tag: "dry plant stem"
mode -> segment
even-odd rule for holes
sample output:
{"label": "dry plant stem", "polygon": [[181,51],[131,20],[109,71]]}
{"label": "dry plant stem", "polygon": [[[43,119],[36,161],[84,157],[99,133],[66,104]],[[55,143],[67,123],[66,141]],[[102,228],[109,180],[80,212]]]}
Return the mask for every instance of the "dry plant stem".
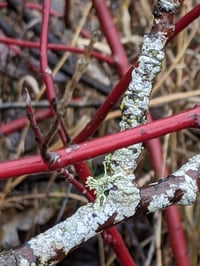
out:
{"label": "dry plant stem", "polygon": [[83,58],[78,60],[75,71],[71,80],[67,85],[63,96],[59,105],[56,112],[56,118],[46,138],[46,140],[43,144],[44,147],[47,147],[52,137],[55,133],[57,130],[58,125],[62,117],[64,116],[65,112],[65,105],[67,105],[70,101],[72,97],[73,92],[76,86],[84,72],[88,64],[90,55],[92,50],[94,41],[94,37],[93,37],[90,42],[87,51],[86,49],[86,53]]}
{"label": "dry plant stem", "polygon": [[83,196],[76,194],[70,193],[66,194],[66,192],[47,192],[49,193],[46,192],[42,193],[36,193],[20,196],[16,196],[7,198],[2,205],[1,204],[0,210],[3,210],[11,206],[14,206],[16,202],[17,203],[21,203],[30,201],[31,202],[35,199],[55,198],[69,198],[74,199],[81,202],[81,203],[85,203],[84,204],[88,202],[84,195]]}
{"label": "dry plant stem", "polygon": [[41,146],[43,142],[43,136],[37,124],[36,119],[34,115],[31,103],[30,95],[27,88],[26,90],[25,88],[26,98],[26,110],[27,116],[30,122],[30,124],[34,132],[34,134],[38,143],[40,150],[42,153],[42,148]]}
{"label": "dry plant stem", "polygon": [[[126,218],[131,217],[135,214],[136,211],[151,212],[165,208],[173,204],[188,205],[193,203],[196,199],[197,191],[200,191],[200,155],[196,155],[190,159],[178,170],[171,175],[156,184],[140,189],[139,194],[139,199],[135,201],[135,188],[134,184],[128,188],[121,189],[120,177],[116,177],[115,181],[109,185],[116,187],[110,190],[106,200],[103,205],[99,205],[96,203],[91,203],[79,208],[75,214],[63,222],[50,229],[27,242],[27,245],[11,253],[8,253],[9,258],[15,255],[15,258],[17,258],[18,264],[10,264],[13,265],[30,265],[31,261],[34,265],[54,265],[70,252],[74,247],[87,240],[111,225],[121,222]],[[6,259],[6,253],[2,253],[0,258],[0,262]],[[133,189],[131,192],[129,188]]]}
{"label": "dry plant stem", "polygon": [[63,113],[65,113],[65,105],[67,105],[71,99],[72,97],[73,92],[82,75],[83,75],[88,65],[91,54],[95,40],[97,36],[94,35],[98,34],[94,32],[91,37],[90,41],[85,54],[84,54],[82,58],[79,59],[76,66],[75,71],[71,80],[67,85],[65,91],[65,92],[61,100],[60,104],[58,108],[58,116],[63,116]]}
{"label": "dry plant stem", "polygon": [[161,223],[162,225],[162,213],[160,211],[156,211],[158,212],[155,212],[156,218],[155,226],[158,227],[155,230],[155,237],[156,253],[156,265],[158,266],[162,266],[163,264],[162,265],[162,260],[161,243],[161,236],[162,232],[161,231],[162,227]]}
{"label": "dry plant stem", "polygon": [[90,55],[93,48],[93,45],[97,36],[95,32],[94,32],[91,39],[85,54],[82,58],[78,60],[74,74],[71,81],[70,80],[66,87],[65,92],[59,105],[57,109],[56,116],[56,118],[54,122],[49,131],[45,141],[43,144],[43,149],[48,146],[48,144],[53,136],[57,130],[57,128],[59,123],[62,119],[65,113],[65,107],[70,101],[72,97],[73,92],[76,86],[84,72],[89,62]]}
{"label": "dry plant stem", "polygon": [[[8,135],[18,130],[19,130],[24,127],[27,123],[27,116],[23,116],[25,117],[21,117],[17,119],[16,119],[13,121],[12,122],[1,125],[0,126],[0,132],[5,135]],[[47,118],[51,117],[52,113],[52,111],[50,110],[39,110],[35,112],[35,118],[37,121],[42,120],[46,118]]]}
{"label": "dry plant stem", "polygon": [[99,262],[100,266],[105,266],[105,256],[104,245],[103,240],[101,235],[98,235],[98,242],[99,256]]}
{"label": "dry plant stem", "polygon": [[[90,107],[88,108],[95,107],[93,108],[101,106],[102,102],[100,101],[86,101],[83,99],[78,100],[73,100],[68,103],[69,104],[64,106],[67,108],[85,108]],[[7,102],[5,103],[0,103],[0,110],[11,109],[24,109],[26,108],[26,104],[25,103],[13,102]],[[35,108],[43,108],[47,109],[49,106],[49,104],[47,100],[42,100],[40,101],[32,101],[32,107]]]}
{"label": "dry plant stem", "polygon": [[[82,28],[90,11],[91,7],[91,3],[87,3],[89,4],[86,4],[85,9],[84,7],[83,17],[82,17],[80,22],[78,26],[71,42],[71,44],[73,47],[76,43]],[[62,66],[66,61],[69,56],[69,52],[65,52],[59,62],[58,62],[56,67],[55,67],[53,71],[53,75],[55,76],[56,74]]]}

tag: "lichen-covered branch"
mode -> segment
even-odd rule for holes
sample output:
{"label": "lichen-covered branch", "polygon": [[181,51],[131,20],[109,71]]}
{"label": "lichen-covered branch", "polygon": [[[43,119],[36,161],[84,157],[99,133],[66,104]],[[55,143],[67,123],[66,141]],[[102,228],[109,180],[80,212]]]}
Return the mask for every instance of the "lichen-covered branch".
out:
{"label": "lichen-covered branch", "polygon": [[[174,29],[173,22],[173,16],[177,9],[180,5],[180,1],[176,0],[172,0],[166,1],[158,0],[153,11],[154,19],[151,32],[145,35],[140,55],[138,61],[138,66],[133,69],[132,73],[132,77],[128,87],[123,98],[121,105],[122,116],[119,129],[124,130],[140,126],[146,122],[146,115],[148,110],[149,100],[151,93],[154,79],[161,69],[161,65],[164,58],[164,54],[163,50],[169,35]],[[104,163],[105,169],[105,175],[99,182],[90,177],[88,179],[87,183],[90,188],[95,190],[99,201],[103,199],[106,200],[105,194],[103,191],[103,187],[105,187],[105,191],[108,190],[109,184],[114,178],[120,174],[125,186],[126,181],[127,179],[127,183],[135,179],[135,175],[133,173],[137,165],[137,160],[141,153],[142,147],[142,142],[128,147],[117,150],[113,153],[106,156]]]}
{"label": "lichen-covered branch", "polygon": [[[164,54],[163,50],[165,46],[168,36],[173,30],[174,27],[172,23],[173,15],[179,6],[180,5],[179,1],[157,1],[154,10],[154,17],[153,26],[151,32],[145,35],[141,52],[138,61],[138,66],[132,70],[132,78],[121,104],[122,118],[120,124],[121,131],[123,130],[136,127],[146,122],[146,116],[148,109],[149,100],[151,93],[153,81],[161,69],[161,65],[164,58]],[[107,171],[112,175],[121,172],[126,175],[132,175],[132,179],[134,179],[133,171],[134,171],[137,165],[137,161],[142,149],[142,144],[137,144],[116,151],[112,154],[107,156],[105,160]]]}
{"label": "lichen-covered branch", "polygon": [[[15,251],[0,254],[0,265],[5,265],[10,266],[21,265],[25,266],[32,265],[55,265],[59,261],[73,249],[83,242],[96,235],[106,228],[123,221],[126,218],[131,217],[138,212],[151,212],[163,209],[173,204],[188,205],[193,203],[196,199],[198,190],[200,192],[200,153],[190,159],[181,168],[171,175],[156,184],[152,184],[145,188],[138,189],[139,193],[139,197],[136,201],[135,194],[135,187],[130,180],[129,187],[124,187],[119,176],[115,178],[115,183],[110,191],[106,201],[101,204],[91,203],[79,208],[76,213],[66,220],[43,233],[32,239],[23,247]],[[7,259],[13,262],[8,264]]]}
{"label": "lichen-covered branch", "polygon": [[189,159],[187,163],[183,165],[180,169],[166,178],[161,180],[156,184],[150,185],[146,188],[142,188],[140,193],[141,197],[140,207],[146,211],[153,212],[157,210],[160,210],[168,206],[176,204],[185,205],[190,205],[196,201],[197,194],[200,190],[200,154],[199,154]]}

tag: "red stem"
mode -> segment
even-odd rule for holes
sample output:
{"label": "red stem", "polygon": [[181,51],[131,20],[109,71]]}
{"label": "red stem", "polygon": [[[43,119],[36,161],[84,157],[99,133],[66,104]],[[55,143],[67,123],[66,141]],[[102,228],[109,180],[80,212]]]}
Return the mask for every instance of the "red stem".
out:
{"label": "red stem", "polygon": [[179,20],[175,25],[175,30],[172,35],[171,35],[167,41],[167,44],[180,32],[190,24],[196,19],[200,16],[200,4],[199,4],[196,6],[190,11],[180,19]]}
{"label": "red stem", "polygon": [[[7,124],[0,125],[0,132],[5,135],[8,135],[18,130],[19,130],[25,126],[28,122],[27,116],[25,116],[16,119],[10,122],[5,123]],[[42,120],[43,120],[52,116],[52,111],[48,109],[49,110],[39,110],[34,114],[37,121]]]}
{"label": "red stem", "polygon": [[[27,41],[25,40],[17,39],[6,37],[0,37],[0,43],[2,43],[10,45],[17,45],[22,47],[35,48],[40,48],[40,43],[36,42]],[[48,45],[47,43],[47,48],[52,50],[59,51],[67,51],[79,54],[84,54],[86,53],[86,49],[74,47],[73,46],[60,44],[49,43]],[[111,65],[114,64],[114,60],[109,56],[105,54],[102,54],[94,51],[90,53],[92,54],[90,55],[102,61],[106,62]]]}
{"label": "red stem", "polygon": [[[51,1],[47,0],[44,0],[42,12],[42,25],[40,37],[40,65],[41,71],[46,88],[46,92],[48,100],[50,104],[50,108],[51,108],[55,116],[55,111],[57,107],[57,99],[54,87],[52,72],[48,65],[47,45],[48,37],[48,31],[49,17],[50,13]],[[58,129],[59,134],[64,144],[68,143],[67,142],[67,138],[64,130],[63,129],[62,125],[59,124]]]}
{"label": "red stem", "polygon": [[[25,2],[25,7],[26,7],[30,9],[34,9],[40,11],[42,11],[42,6],[39,4],[28,2],[26,4]],[[60,13],[56,11],[51,9],[50,11],[50,15],[52,15],[56,17],[61,17],[61,14]]]}
{"label": "red stem", "polygon": [[[170,244],[170,246],[173,252],[175,263],[178,266],[188,266],[191,264],[190,263],[187,251],[187,247],[180,217],[178,207],[176,206],[170,206],[164,210],[164,213],[165,219],[168,229]],[[160,172],[162,171],[163,164],[162,159],[162,149],[160,141],[157,137],[153,139],[149,140],[146,143],[147,148],[150,154],[151,162],[157,178],[163,178],[169,175],[168,170],[165,166],[164,173]],[[147,121],[152,122],[153,121],[151,117],[149,116]]]}
{"label": "red stem", "polygon": [[114,150],[129,146],[138,143],[146,141],[153,138],[186,128],[191,127],[197,127],[199,123],[200,109],[200,105],[188,111],[184,112],[165,118],[131,129],[103,137],[76,145],[73,145],[67,149],[65,148],[56,151],[57,156],[57,160],[53,162],[50,169],[48,165],[42,160],[41,156],[33,156],[29,158],[24,158],[0,163],[0,179],[13,177],[21,175],[47,171],[50,170],[55,170],[97,156],[111,152]]}
{"label": "red stem", "polygon": [[178,207],[176,206],[170,206],[164,210],[164,214],[168,229],[170,243],[171,249],[172,249],[175,262],[175,265],[180,266],[189,266],[191,265],[188,254],[187,247],[185,240],[184,232],[183,231],[181,219],[179,213]]}
{"label": "red stem", "polygon": [[125,53],[120,41],[120,38],[112,19],[112,18],[104,0],[92,0],[94,8],[95,6],[96,11],[102,30],[102,31],[106,37],[107,40],[112,51],[112,54],[116,62],[120,75],[123,76],[126,72],[128,69],[128,61]]}
{"label": "red stem", "polygon": [[43,12],[42,19],[42,24],[40,38],[40,65],[41,71],[46,88],[46,91],[48,99],[52,107],[52,102],[56,100],[56,96],[54,88],[53,79],[51,70],[48,65],[47,47],[48,35],[48,31],[49,17],[50,11],[51,1],[45,0],[43,4],[43,9],[42,14]]}
{"label": "red stem", "polygon": [[121,265],[128,266],[136,266],[135,261],[134,263],[133,259],[127,249],[121,236],[118,232],[116,228],[117,227],[112,227],[108,229],[107,229],[106,233],[112,235],[113,240],[112,241],[112,246],[117,256],[118,260],[119,260]]}
{"label": "red stem", "polygon": [[41,150],[42,145],[44,138],[44,137],[37,124],[35,114],[34,116],[33,108],[32,108],[30,95],[27,88],[25,88],[26,98],[26,108],[27,118],[28,118],[33,131],[35,136],[36,141],[37,140],[39,148],[40,148],[40,152]]}
{"label": "red stem", "polygon": [[132,66],[127,72],[124,77],[120,80],[111,92],[107,97],[103,104],[102,104],[93,116],[92,120],[86,126],[73,141],[73,143],[79,143],[85,140],[95,132],[98,127],[104,119],[109,111],[111,110],[114,105],[119,99],[121,95],[125,92],[127,88],[131,78],[131,76]]}

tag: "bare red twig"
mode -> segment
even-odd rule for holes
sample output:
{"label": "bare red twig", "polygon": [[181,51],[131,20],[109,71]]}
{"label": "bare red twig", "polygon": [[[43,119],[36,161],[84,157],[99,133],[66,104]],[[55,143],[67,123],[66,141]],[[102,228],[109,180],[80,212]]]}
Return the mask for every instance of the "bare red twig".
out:
{"label": "bare red twig", "polygon": [[82,184],[74,178],[72,174],[65,168],[61,168],[61,170],[57,172],[60,172],[63,177],[67,179],[66,180],[76,187],[78,191],[80,191],[90,202],[94,200],[94,198],[93,194],[86,189],[83,184]]}
{"label": "bare red twig", "polygon": [[27,116],[30,122],[30,126],[31,125],[34,132],[35,138],[36,136],[36,139],[41,150],[41,146],[43,142],[43,138],[44,138],[37,124],[36,119],[34,115],[33,109],[32,109],[30,96],[28,90],[29,89],[25,89],[26,97],[26,108]]}
{"label": "bare red twig", "polygon": [[[8,122],[5,124],[0,125],[0,132],[4,134],[4,135],[8,135],[18,130],[19,130],[25,126],[28,122],[27,116],[25,116],[16,119],[10,122]],[[39,110],[35,113],[35,117],[37,121],[43,120],[52,116],[52,111],[48,109],[49,110]]]}
{"label": "bare red twig", "polygon": [[[4,43],[10,45],[17,45],[21,47],[36,48],[38,48],[39,50],[40,44],[36,42],[34,42],[24,40],[11,38],[7,37],[0,37],[0,43]],[[49,43],[48,45],[47,43],[47,48],[52,50],[59,51],[67,51],[78,54],[84,54],[86,53],[86,49],[70,46],[71,45],[57,44]],[[97,51],[92,51],[91,54],[91,56],[96,58],[109,64],[114,64],[114,60],[108,55],[96,52]]]}
{"label": "bare red twig", "polygon": [[47,53],[48,47],[47,49],[48,35],[49,16],[50,14],[50,5],[51,5],[50,1],[44,1],[43,8],[42,22],[42,26],[40,38],[40,59],[41,71],[46,88],[46,91],[48,99],[50,103],[54,110],[56,110],[57,100],[54,87],[53,81],[52,72],[48,65],[48,58]]}
{"label": "bare red twig", "polygon": [[110,13],[106,5],[105,1],[99,0],[93,0],[93,6],[95,7],[97,14],[99,20],[102,28],[102,30],[106,37],[109,43],[112,53],[117,65],[120,75],[123,76],[126,72],[128,69],[128,61],[125,53],[120,43],[120,40],[119,35],[112,20]]}
{"label": "bare red twig", "polygon": [[130,68],[125,75],[117,84],[112,91],[107,97],[103,104],[101,106],[96,112],[91,120],[87,125],[79,134],[73,141],[75,143],[79,143],[85,140],[95,132],[98,127],[105,118],[108,113],[112,108],[122,94],[123,94],[127,87],[130,81],[130,74],[132,70],[132,68]]}
{"label": "bare red twig", "polygon": [[127,249],[121,236],[117,231],[115,227],[111,227],[105,231],[105,234],[109,234],[104,238],[108,238],[108,235],[111,235],[112,237],[111,243],[114,250],[121,265],[123,265],[136,266],[136,265],[133,259]]}
{"label": "bare red twig", "polygon": [[167,42],[167,43],[171,42],[172,39],[180,32],[189,25],[196,19],[200,16],[200,4],[196,6],[184,16],[176,22],[175,27],[175,29],[173,33],[169,38]]}
{"label": "bare red twig", "polygon": [[[33,110],[31,105],[31,101],[29,93],[27,89],[25,89],[26,95],[26,108],[27,116],[29,120],[30,124],[32,128],[40,150],[40,153],[42,156],[43,161],[48,156],[49,159],[55,159],[54,154],[51,155],[50,153],[46,153],[43,146],[44,138],[38,126]],[[77,181],[69,171],[65,168],[61,168],[60,170],[57,170],[62,176],[66,178],[66,180],[75,186],[80,192],[84,194],[86,198],[90,201],[93,201],[94,199],[93,195],[84,187],[84,185]],[[49,163],[49,160],[46,162]],[[52,166],[50,165],[49,165],[50,167]]]}
{"label": "bare red twig", "polygon": [[[184,266],[188,266],[191,264],[190,263],[187,251],[187,247],[180,217],[178,207],[176,206],[170,206],[164,210],[164,214],[168,230],[171,249],[173,250],[174,259],[176,263],[176,265]],[[156,177],[159,178],[163,178],[169,175],[168,170],[165,166],[165,170],[163,174],[162,171],[163,166],[162,157],[162,151],[161,144],[158,138],[154,138],[154,139],[149,140],[145,143],[148,149],[151,161],[151,163],[155,172]],[[148,121],[151,122],[153,121],[150,115]],[[161,175],[164,174],[164,176]]]}
{"label": "bare red twig", "polygon": [[[57,106],[57,99],[54,87],[52,72],[48,65],[47,47],[48,39],[48,26],[49,22],[50,10],[51,2],[47,1],[44,1],[43,6],[42,24],[42,28],[40,38],[40,62],[41,70],[46,88],[46,93],[50,104],[50,108],[52,108],[52,111],[56,112]],[[61,122],[58,126],[58,128],[59,134],[64,144],[68,143],[67,142],[66,131],[65,133],[64,127]]]}
{"label": "bare red twig", "polygon": [[103,154],[134,144],[146,141],[153,138],[186,128],[191,127],[198,127],[199,125],[200,107],[196,107],[190,110],[162,119],[143,125],[139,127],[117,133],[90,141],[72,145],[66,148],[56,151],[57,156],[55,161],[52,163],[52,167],[50,170],[48,165],[42,161],[40,156],[35,156],[30,158],[26,158],[0,163],[0,179],[12,177],[20,175],[58,169],[66,166],[72,164]]}

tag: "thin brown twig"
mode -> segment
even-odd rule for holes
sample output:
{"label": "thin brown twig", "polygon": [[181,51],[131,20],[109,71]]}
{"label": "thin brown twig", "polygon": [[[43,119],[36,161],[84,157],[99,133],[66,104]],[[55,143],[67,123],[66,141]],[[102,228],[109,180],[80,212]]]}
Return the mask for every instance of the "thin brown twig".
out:
{"label": "thin brown twig", "polygon": [[[97,36],[97,32],[95,31],[92,36],[89,44],[86,50],[86,53],[78,61],[72,79],[68,83],[65,90],[64,94],[60,103],[56,114],[56,118],[49,131],[43,143],[43,149],[46,150],[51,140],[55,134],[57,130],[59,122],[63,117],[65,114],[65,107],[71,100],[73,93],[74,90],[81,77],[85,71],[89,62],[89,60],[91,53],[93,49],[93,45],[96,40]],[[64,125],[64,120],[63,123]]]}

